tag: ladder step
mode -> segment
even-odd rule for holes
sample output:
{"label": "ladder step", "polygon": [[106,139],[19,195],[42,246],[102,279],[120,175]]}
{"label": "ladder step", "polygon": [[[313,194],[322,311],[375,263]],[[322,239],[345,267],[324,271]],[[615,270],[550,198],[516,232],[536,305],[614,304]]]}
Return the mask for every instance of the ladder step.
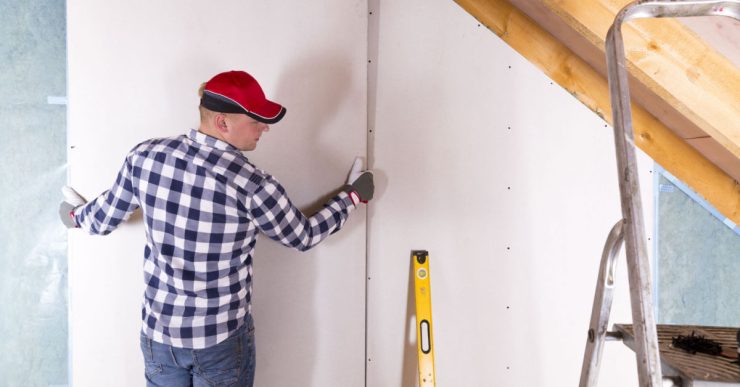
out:
{"label": "ladder step", "polygon": [[624,337],[623,333],[618,331],[607,331],[605,336],[605,340],[608,341],[621,341],[625,338]]}

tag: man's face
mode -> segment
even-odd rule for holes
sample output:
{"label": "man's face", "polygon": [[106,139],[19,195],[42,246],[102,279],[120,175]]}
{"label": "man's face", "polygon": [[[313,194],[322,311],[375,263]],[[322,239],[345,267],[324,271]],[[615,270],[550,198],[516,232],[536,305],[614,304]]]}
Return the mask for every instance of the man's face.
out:
{"label": "man's face", "polygon": [[226,123],[229,130],[224,134],[224,138],[232,145],[243,151],[251,151],[255,149],[262,133],[269,130],[269,126],[265,123],[259,122],[250,117],[245,114],[226,114]]}

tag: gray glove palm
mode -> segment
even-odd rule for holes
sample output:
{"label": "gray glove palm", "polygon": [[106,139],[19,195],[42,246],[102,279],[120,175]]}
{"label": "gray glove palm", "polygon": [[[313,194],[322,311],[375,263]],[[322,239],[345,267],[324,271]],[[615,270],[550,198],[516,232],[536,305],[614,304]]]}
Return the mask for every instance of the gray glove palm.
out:
{"label": "gray glove palm", "polygon": [[75,228],[79,227],[75,221],[73,215],[75,209],[85,204],[86,200],[73,189],[67,185],[62,188],[64,199],[60,204],[59,209],[59,215],[62,222],[67,228]]}
{"label": "gray glove palm", "polygon": [[373,198],[374,192],[374,182],[373,173],[367,170],[363,170],[363,158],[357,157],[353,164],[348,177],[347,183],[343,188],[349,195],[355,205],[359,204],[359,202],[366,203]]}

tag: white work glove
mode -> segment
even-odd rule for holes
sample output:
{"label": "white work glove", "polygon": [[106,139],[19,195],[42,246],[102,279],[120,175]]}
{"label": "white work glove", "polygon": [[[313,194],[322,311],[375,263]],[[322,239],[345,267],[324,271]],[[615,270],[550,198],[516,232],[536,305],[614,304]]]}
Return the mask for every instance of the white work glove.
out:
{"label": "white work glove", "polygon": [[74,219],[74,211],[76,208],[85,204],[86,200],[73,189],[68,186],[62,187],[62,193],[65,199],[60,203],[59,210],[59,215],[62,222],[67,228],[75,228],[79,227]]}
{"label": "white work glove", "polygon": [[373,198],[374,190],[374,181],[372,171],[363,170],[363,160],[361,157],[357,157],[352,166],[348,176],[347,183],[343,188],[349,195],[354,204],[356,205],[360,202],[366,203]]}

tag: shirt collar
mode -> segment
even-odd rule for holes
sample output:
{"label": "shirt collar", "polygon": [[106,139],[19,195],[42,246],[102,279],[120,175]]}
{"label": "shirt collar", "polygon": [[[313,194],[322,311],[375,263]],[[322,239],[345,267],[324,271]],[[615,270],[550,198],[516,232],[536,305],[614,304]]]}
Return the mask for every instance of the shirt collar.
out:
{"label": "shirt collar", "polygon": [[198,143],[202,144],[218,149],[229,151],[239,151],[237,148],[226,142],[213,137],[203,133],[195,129],[190,129],[190,131],[188,134],[188,138]]}

